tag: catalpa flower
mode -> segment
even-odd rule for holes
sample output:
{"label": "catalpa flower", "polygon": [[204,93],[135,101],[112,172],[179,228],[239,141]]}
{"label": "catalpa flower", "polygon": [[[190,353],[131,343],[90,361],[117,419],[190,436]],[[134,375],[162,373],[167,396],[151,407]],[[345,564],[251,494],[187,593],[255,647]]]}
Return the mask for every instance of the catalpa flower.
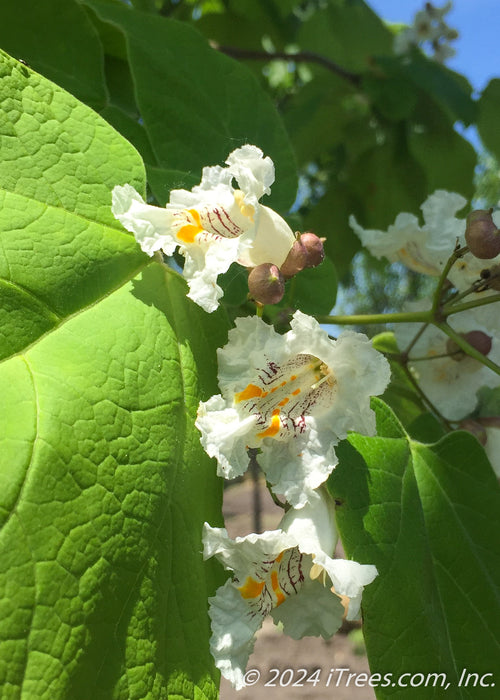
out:
{"label": "catalpa flower", "polygon": [[[140,195],[129,185],[115,187],[112,196],[112,212],[125,228],[133,232],[142,249],[150,255],[159,250],[170,256],[177,247],[185,259],[183,274],[189,285],[188,296],[208,312],[214,311],[223,292],[217,284],[217,276],[228,269],[233,261],[251,268],[264,263],[272,263],[280,267],[285,260],[295,240],[294,234],[284,219],[271,209],[260,204],[259,199],[269,192],[275,176],[273,161],[254,146],[246,145],[231,152],[226,161],[226,167],[215,166],[203,168],[201,183],[190,190],[172,190],[165,209],[146,204]],[[238,189],[233,186],[234,179],[238,184]]]}
{"label": "catalpa flower", "polygon": [[201,441],[207,453],[217,459],[219,475],[231,479],[244,473],[248,465],[247,448],[259,448],[258,461],[276,493],[283,494],[293,506],[300,507],[310,500],[316,488],[325,481],[337,462],[334,446],[352,430],[369,435],[375,434],[375,418],[370,406],[370,396],[382,393],[389,382],[390,372],[386,359],[374,349],[366,335],[346,331],[336,340],[331,339],[313,318],[297,311],[292,319],[290,331],[282,336],[258,317],[237,318],[235,329],[230,330],[228,344],[218,351],[219,383],[222,393],[200,403],[196,424],[201,432]]}
{"label": "catalpa flower", "polygon": [[277,530],[230,539],[225,529],[213,528],[205,522],[203,538],[205,559],[215,556],[226,568],[234,572],[234,577],[217,590],[215,597],[209,599],[212,634],[210,646],[216,665],[224,676],[239,690],[244,686],[244,672],[255,642],[255,634],[269,613],[276,624],[282,623],[284,632],[296,640],[305,636],[321,636],[327,640],[340,628],[345,611],[339,595],[349,597],[347,619],[356,619],[359,615],[363,588],[374,580],[377,575],[376,567],[351,561],[332,559],[338,537],[335,526],[333,501],[329,493],[318,491],[314,503],[299,510],[291,509],[286,513]]}
{"label": "catalpa flower", "polygon": [[401,262],[409,268],[418,272],[429,275],[439,275],[449,257],[453,253],[458,239],[464,240],[466,221],[455,217],[456,212],[465,206],[466,200],[459,194],[438,190],[428,197],[421,207],[425,224],[420,226],[417,217],[409,213],[399,213],[394,224],[390,226],[387,231],[363,229],[352,215],[349,220],[351,226],[365,247],[377,258],[385,257],[391,262]]}
{"label": "catalpa flower", "polygon": [[[427,326],[421,333],[409,352],[409,365],[415,378],[425,394],[446,419],[459,420],[473,412],[478,403],[477,392],[482,386],[494,387],[500,385],[500,377],[482,363],[461,351],[459,347],[442,331],[434,326]],[[485,355],[496,363],[500,363],[500,342],[498,338],[488,333],[485,328],[479,325],[475,309],[461,312],[449,317],[448,322],[453,328]],[[403,324],[396,325],[395,335],[400,348],[403,352],[420,330],[416,324]],[[415,302],[406,308],[413,310],[419,310],[425,307],[425,303]]]}

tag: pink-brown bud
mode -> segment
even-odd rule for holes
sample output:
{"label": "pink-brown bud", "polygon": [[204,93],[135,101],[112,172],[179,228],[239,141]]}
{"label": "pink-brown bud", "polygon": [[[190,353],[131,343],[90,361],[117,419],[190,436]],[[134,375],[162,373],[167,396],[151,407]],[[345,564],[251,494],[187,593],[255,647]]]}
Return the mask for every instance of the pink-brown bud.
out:
{"label": "pink-brown bud", "polygon": [[465,239],[471,253],[476,257],[480,259],[491,259],[500,254],[500,232],[493,221],[492,216],[492,209],[488,210],[477,210],[473,211],[468,215],[465,234]]}
{"label": "pink-brown bud", "polygon": [[[492,338],[482,331],[475,330],[467,333],[461,333],[460,336],[480,353],[486,356],[490,352],[492,345]],[[448,339],[446,346],[446,350],[454,360],[459,361],[463,360],[466,356],[466,352],[452,339]]]}
{"label": "pink-brown bud", "polygon": [[305,268],[315,267],[323,261],[324,257],[323,239],[310,232],[307,232],[300,235],[294,243],[285,261],[281,267],[281,272],[286,279],[290,278]]}
{"label": "pink-brown bud", "polygon": [[254,300],[262,304],[276,304],[283,298],[285,287],[284,278],[279,269],[275,264],[269,263],[264,263],[252,269],[249,274],[248,281],[249,291]]}

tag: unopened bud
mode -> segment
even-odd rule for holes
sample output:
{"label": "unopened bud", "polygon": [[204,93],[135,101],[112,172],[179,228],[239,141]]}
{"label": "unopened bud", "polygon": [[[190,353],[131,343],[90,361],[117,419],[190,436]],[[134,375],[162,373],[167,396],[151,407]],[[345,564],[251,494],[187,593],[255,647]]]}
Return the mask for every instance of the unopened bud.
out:
{"label": "unopened bud", "polygon": [[279,269],[275,264],[269,263],[264,263],[252,269],[249,274],[248,281],[249,291],[254,300],[262,304],[276,304],[283,298],[285,287],[284,278]]}
{"label": "unopened bud", "polygon": [[307,262],[306,267],[316,267],[322,262],[325,256],[323,243],[325,239],[324,238],[320,238],[311,232],[307,232],[301,235],[301,240],[307,252]]}
{"label": "unopened bud", "polygon": [[459,429],[464,430],[470,433],[476,437],[480,444],[484,446],[487,441],[487,436],[486,432],[485,427],[478,422],[470,418],[468,418],[461,421],[458,426]]}
{"label": "unopened bud", "polygon": [[294,243],[285,261],[281,267],[281,272],[285,278],[290,278],[305,268],[315,267],[323,261],[324,257],[323,239],[310,232],[307,232],[300,235]]}
{"label": "unopened bud", "polygon": [[307,257],[307,252],[300,236],[295,241],[280,269],[283,276],[288,279],[292,277],[306,267]]}
{"label": "unopened bud", "polygon": [[500,291],[500,265],[495,265],[490,268],[481,271],[481,278],[487,282],[487,286],[488,288],[496,291]]}
{"label": "unopened bud", "polygon": [[488,210],[477,210],[473,211],[468,215],[465,234],[465,239],[471,253],[476,257],[480,259],[490,259],[496,257],[500,252],[500,232],[496,226],[492,218],[492,209]]}
{"label": "unopened bud", "polygon": [[[483,332],[478,330],[474,330],[467,333],[461,333],[460,336],[480,353],[486,356],[490,352],[492,345],[492,338]],[[456,361],[461,361],[466,357],[466,353],[453,339],[448,339],[446,346],[447,353]]]}

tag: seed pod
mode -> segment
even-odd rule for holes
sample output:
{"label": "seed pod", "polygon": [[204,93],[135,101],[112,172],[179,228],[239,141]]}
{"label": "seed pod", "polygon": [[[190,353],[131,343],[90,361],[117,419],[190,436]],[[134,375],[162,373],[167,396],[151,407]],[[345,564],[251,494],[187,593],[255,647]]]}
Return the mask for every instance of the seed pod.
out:
{"label": "seed pod", "polygon": [[493,221],[492,216],[492,209],[488,210],[477,210],[473,211],[468,215],[466,224],[465,239],[471,253],[476,257],[480,259],[491,259],[500,254],[500,232]]}
{"label": "seed pod", "polygon": [[250,294],[254,300],[262,304],[275,304],[281,301],[284,294],[285,286],[284,278],[279,269],[275,264],[269,263],[264,263],[250,270],[248,281],[248,285]]}
{"label": "seed pod", "polygon": [[[492,338],[482,331],[475,330],[467,333],[461,333],[460,336],[479,352],[486,356],[490,352],[492,345]],[[452,338],[447,340],[446,348],[447,352],[454,361],[461,361],[466,357],[466,353]]]}

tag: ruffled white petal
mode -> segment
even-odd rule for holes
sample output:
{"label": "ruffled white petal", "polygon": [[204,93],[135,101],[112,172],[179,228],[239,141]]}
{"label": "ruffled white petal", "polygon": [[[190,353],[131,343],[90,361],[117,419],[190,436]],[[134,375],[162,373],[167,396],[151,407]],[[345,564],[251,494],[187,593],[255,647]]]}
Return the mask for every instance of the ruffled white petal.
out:
{"label": "ruffled white petal", "polygon": [[231,153],[225,161],[228,166],[228,172],[237,180],[239,187],[245,196],[245,202],[255,205],[258,200],[265,194],[270,194],[270,188],[274,181],[275,177],[275,171],[273,162],[269,156],[265,157],[261,149],[251,145],[244,145]]}
{"label": "ruffled white petal", "polygon": [[173,253],[178,243],[172,231],[172,216],[164,209],[146,204],[142,198],[132,186],[127,184],[123,186],[115,186],[112,192],[112,215],[119,220],[125,228],[134,234],[143,251],[151,256],[156,251],[162,249],[168,256]]}
{"label": "ruffled white petal", "polygon": [[252,533],[244,537],[237,537],[233,540],[228,535],[227,531],[223,528],[214,528],[205,522],[203,532],[204,558],[208,559],[214,556],[222,563],[225,568],[234,572],[237,579],[244,581],[245,577],[252,574],[257,562],[267,561],[276,557],[283,551],[297,545],[295,538],[280,529],[268,531],[258,534]]}
{"label": "ruffled white petal", "polygon": [[297,640],[307,636],[321,636],[325,639],[329,639],[341,626],[344,613],[344,608],[339,598],[317,581],[308,581],[297,596],[288,598],[278,607],[270,611],[275,624],[282,623],[284,633]]}
{"label": "ruffled white petal", "polygon": [[416,217],[408,213],[399,213],[394,224],[390,226],[386,232],[377,230],[364,230],[351,215],[349,223],[364,245],[377,258],[385,257],[391,262],[399,261],[409,268],[421,273],[435,276],[440,273],[455,247],[457,239],[462,242],[465,230],[465,220],[455,218],[455,213],[465,206],[466,201],[461,195],[437,189],[421,206],[425,224],[420,226]]}
{"label": "ruffled white petal", "polygon": [[231,407],[226,407],[226,403],[220,395],[215,395],[206,402],[201,402],[198,409],[198,413],[195,425],[201,433],[201,442],[208,455],[217,459],[218,468],[217,474],[227,479],[232,479],[242,475],[247,470],[249,461],[247,450],[246,436],[252,429],[255,423],[255,416],[249,416],[243,420],[236,410]]}
{"label": "ruffled white petal", "polygon": [[209,614],[211,621],[212,635],[210,641],[210,650],[216,665],[224,676],[238,690],[244,687],[244,672],[255,643],[255,634],[263,622],[259,617],[251,615],[248,607],[238,590],[231,581],[227,581],[225,585],[218,589],[215,596],[209,599]]}

